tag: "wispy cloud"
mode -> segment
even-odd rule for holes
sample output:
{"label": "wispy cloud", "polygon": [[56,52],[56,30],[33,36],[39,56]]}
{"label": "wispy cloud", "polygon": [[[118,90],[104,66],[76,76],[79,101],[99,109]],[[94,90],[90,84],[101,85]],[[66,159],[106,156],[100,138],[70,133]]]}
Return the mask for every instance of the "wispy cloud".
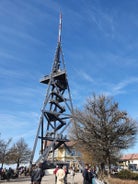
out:
{"label": "wispy cloud", "polygon": [[138,78],[130,78],[130,79],[123,81],[117,84],[113,89],[113,91],[119,91],[123,89],[130,84],[136,82],[138,82]]}
{"label": "wispy cloud", "polygon": [[13,138],[13,141],[16,141],[22,137],[26,139],[31,136],[35,136],[36,131],[38,124],[38,114],[31,112],[26,113],[20,112],[14,112],[14,113],[9,111],[8,113],[8,111],[4,113],[0,113],[1,121],[0,126],[0,130],[2,130],[2,132],[1,137],[5,139],[12,138]]}
{"label": "wispy cloud", "polygon": [[[5,51],[7,50],[2,50],[1,48],[0,54],[0,58],[2,58],[0,61],[1,63],[3,58],[10,60],[15,60],[13,61],[17,60],[17,56],[12,55],[14,54],[9,53],[9,50]],[[19,61],[19,60],[18,59],[18,61]]]}
{"label": "wispy cloud", "polygon": [[[92,81],[90,80],[92,83],[89,87],[89,89],[85,83],[77,84],[76,82],[75,84],[71,83],[72,87],[72,95],[75,102],[78,102],[75,104],[79,104],[79,106],[82,106],[84,103],[87,97],[92,95],[93,92],[97,94],[105,94],[105,95],[114,97],[118,95],[128,94],[132,92],[130,92],[131,87],[130,86],[134,84],[138,84],[138,77],[132,77],[128,79],[127,79],[115,84],[110,82],[98,79],[95,80],[93,84],[93,80]],[[87,79],[87,77],[85,78]],[[89,78],[88,80],[89,82]],[[86,89],[87,87],[87,91]]]}
{"label": "wispy cloud", "polygon": [[103,8],[100,3],[100,2],[98,3],[94,1],[92,1],[89,6],[89,9],[87,6],[87,9],[85,11],[86,14],[90,23],[94,23],[102,34],[104,34],[104,36],[109,36],[113,38],[114,36],[115,28],[115,24],[116,24],[114,19],[114,15],[113,13],[115,12],[110,13],[110,10],[106,9],[103,9]]}
{"label": "wispy cloud", "polygon": [[131,88],[129,86],[134,83],[138,83],[138,77],[133,77],[131,78],[130,78],[126,80],[124,80],[116,84],[109,84],[110,87],[108,88],[111,90],[107,91],[104,91],[104,93],[107,93],[105,94],[115,96],[121,94],[129,93],[129,92]]}
{"label": "wispy cloud", "polygon": [[80,76],[83,81],[83,79],[86,80],[88,82],[94,82],[94,81],[90,74],[89,74],[82,70],[78,70],[80,71],[77,71],[78,75]]}
{"label": "wispy cloud", "polygon": [[[15,1],[13,2],[7,1],[3,2],[0,2],[0,12],[2,13],[0,21],[1,21],[0,32],[0,38],[1,38],[3,42],[11,43],[18,46],[23,47],[25,44],[30,42],[36,45],[46,46],[45,42],[41,37],[40,26],[42,31],[44,27],[42,24],[42,20],[44,22],[49,22],[49,19],[53,19],[53,14],[48,11],[46,7],[42,8],[45,3],[44,3],[40,6],[39,2],[36,1],[35,4],[28,1]],[[38,34],[33,34],[35,29],[35,32],[38,32]],[[38,6],[35,5],[38,4]]]}
{"label": "wispy cloud", "polygon": [[[38,95],[40,94],[41,90],[39,89],[35,89],[35,86],[34,88],[24,87],[20,87],[22,86],[18,87],[14,86],[14,87],[4,89],[0,91],[1,98],[0,96],[1,101],[5,102],[6,103],[8,102],[10,106],[17,104],[15,105],[20,105],[22,104],[24,106],[28,104],[29,102],[30,106],[29,104],[30,107],[33,106],[33,102]],[[38,100],[34,102],[36,103],[34,104],[36,104]]]}
{"label": "wispy cloud", "polygon": [[[20,71],[9,69],[2,67],[0,69],[1,76],[2,78],[6,78],[9,79],[7,78],[12,77],[12,81],[14,78],[20,79],[18,78],[23,77],[23,73],[20,72]],[[7,57],[9,57],[8,55]],[[10,58],[11,58],[11,57],[10,56]],[[10,78],[10,80],[11,80],[11,79]]]}
{"label": "wispy cloud", "polygon": [[[27,32],[22,32],[22,30],[21,30],[7,26],[1,25],[0,30],[1,33],[3,38],[9,42],[16,43],[18,45],[22,45],[20,44],[21,40],[25,40],[24,41],[26,40],[33,43],[41,45],[46,45],[44,41],[42,40],[40,40],[33,36]],[[6,35],[10,35],[11,39],[8,38],[10,37]],[[12,39],[15,37],[16,37],[16,40]]]}

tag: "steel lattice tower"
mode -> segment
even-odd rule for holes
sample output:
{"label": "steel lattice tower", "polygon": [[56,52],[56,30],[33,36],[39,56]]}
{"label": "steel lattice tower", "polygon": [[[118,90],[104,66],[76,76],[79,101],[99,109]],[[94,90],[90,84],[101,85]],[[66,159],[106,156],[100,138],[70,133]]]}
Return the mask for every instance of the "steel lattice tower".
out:
{"label": "steel lattice tower", "polygon": [[40,161],[41,160],[47,160],[47,158],[50,152],[54,153],[54,150],[58,148],[60,145],[64,144],[68,141],[67,137],[63,134],[70,123],[71,117],[72,117],[73,109],[72,101],[69,87],[66,70],[65,67],[64,59],[62,51],[61,40],[62,20],[62,16],[60,13],[59,26],[58,41],[53,64],[51,73],[50,74],[43,77],[44,78],[39,81],[42,83],[47,85],[47,90],[43,105],[41,112],[39,123],[37,131],[33,149],[31,157],[30,164],[32,164],[37,145],[39,142],[40,144],[40,155],[37,161],[36,162]]}

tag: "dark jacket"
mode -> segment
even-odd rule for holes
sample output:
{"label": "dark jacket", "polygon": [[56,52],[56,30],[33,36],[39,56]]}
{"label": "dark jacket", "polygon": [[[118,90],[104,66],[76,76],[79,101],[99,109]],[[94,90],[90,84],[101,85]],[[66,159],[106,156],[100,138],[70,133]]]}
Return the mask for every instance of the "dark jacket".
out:
{"label": "dark jacket", "polygon": [[91,171],[86,169],[84,169],[83,173],[83,177],[84,179],[83,184],[91,184],[92,182],[93,175]]}
{"label": "dark jacket", "polygon": [[41,180],[44,175],[44,173],[41,168],[37,168],[33,170],[31,176],[33,182],[41,182]]}

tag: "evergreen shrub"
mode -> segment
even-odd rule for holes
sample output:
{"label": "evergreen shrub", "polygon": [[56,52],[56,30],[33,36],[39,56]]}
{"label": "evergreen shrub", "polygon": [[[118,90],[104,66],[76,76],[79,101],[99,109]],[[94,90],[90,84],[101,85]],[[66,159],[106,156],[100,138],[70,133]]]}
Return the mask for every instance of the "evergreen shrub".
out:
{"label": "evergreen shrub", "polygon": [[123,179],[127,179],[138,180],[138,173],[133,172],[129,170],[123,170],[118,173],[118,178]]}

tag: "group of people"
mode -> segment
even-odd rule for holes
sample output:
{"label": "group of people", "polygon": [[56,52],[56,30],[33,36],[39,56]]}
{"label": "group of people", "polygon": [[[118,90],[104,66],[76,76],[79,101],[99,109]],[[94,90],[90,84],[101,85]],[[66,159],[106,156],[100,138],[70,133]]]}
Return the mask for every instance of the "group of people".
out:
{"label": "group of people", "polygon": [[21,167],[14,169],[10,167],[9,168],[5,168],[1,167],[0,170],[0,180],[6,180],[15,179],[22,175],[26,176],[29,175],[29,168],[25,167],[21,166],[23,167]]}
{"label": "group of people", "polygon": [[10,180],[11,178],[14,179],[18,177],[18,175],[17,171],[16,171],[10,167],[9,168],[9,169],[4,168],[0,168],[0,180]]}
{"label": "group of people", "polygon": [[[67,175],[69,174],[68,169],[69,168],[65,165],[60,164],[62,165],[57,165],[53,172],[53,173],[55,176],[55,184],[67,184]],[[44,175],[44,171],[42,167],[42,164],[40,163],[38,164],[32,165],[32,166],[30,174],[31,178],[31,184],[41,184],[42,178]],[[70,175],[72,178],[72,183],[70,184],[74,184],[74,180],[75,172],[73,169],[73,167],[70,171]]]}
{"label": "group of people", "polygon": [[[67,175],[69,174],[68,169],[66,165],[57,165],[54,171],[55,177],[55,184],[67,184]],[[72,184],[74,184],[74,180],[75,172],[71,167],[70,174],[71,178],[72,176]]]}
{"label": "group of people", "polygon": [[[57,165],[53,172],[53,173],[55,176],[55,184],[67,184],[67,175],[70,174],[71,180],[71,184],[74,184],[74,180],[75,172],[73,168],[70,168],[70,172],[68,172],[68,167],[65,165]],[[31,174],[31,184],[41,184],[42,177],[44,176],[44,172],[42,168],[41,164],[37,164],[39,165],[35,165],[32,169]],[[83,184],[92,184],[94,183],[94,179],[96,175],[96,174],[95,170],[91,168],[92,167],[87,164],[86,163],[84,170],[82,172],[83,180]]]}
{"label": "group of people", "polygon": [[95,170],[90,167],[92,166],[90,166],[87,164],[86,164],[84,169],[82,173],[83,179],[83,184],[94,184],[94,178],[96,175],[96,174]]}

